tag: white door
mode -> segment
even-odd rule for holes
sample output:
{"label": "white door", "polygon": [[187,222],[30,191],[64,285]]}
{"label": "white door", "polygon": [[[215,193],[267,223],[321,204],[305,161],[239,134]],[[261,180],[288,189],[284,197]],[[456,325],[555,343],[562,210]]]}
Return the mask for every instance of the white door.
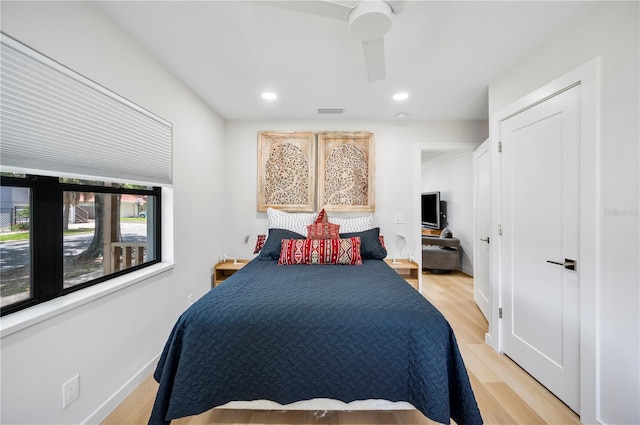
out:
{"label": "white door", "polygon": [[490,243],[491,221],[491,199],[490,160],[489,141],[487,140],[476,149],[473,156],[474,162],[474,198],[475,212],[474,269],[474,300],[487,320],[489,320],[490,314],[491,287],[490,282]]}
{"label": "white door", "polygon": [[580,186],[580,89],[578,85],[501,122],[502,153],[502,247],[504,352],[575,411],[580,412],[579,375],[580,368],[579,347],[579,263],[572,269],[571,262],[579,258]]}

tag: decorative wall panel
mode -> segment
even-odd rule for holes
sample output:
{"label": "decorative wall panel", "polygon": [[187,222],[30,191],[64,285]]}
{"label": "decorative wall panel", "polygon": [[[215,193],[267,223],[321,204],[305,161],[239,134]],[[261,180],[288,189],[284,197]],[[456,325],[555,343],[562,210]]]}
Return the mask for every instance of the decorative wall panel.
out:
{"label": "decorative wall panel", "polygon": [[329,211],[362,212],[375,212],[375,144],[373,132],[318,132],[318,209],[324,208]]}
{"label": "decorative wall panel", "polygon": [[315,212],[316,164],[316,153],[315,134],[311,132],[287,132],[259,131],[258,136],[258,211],[265,211],[270,207],[293,212]]}

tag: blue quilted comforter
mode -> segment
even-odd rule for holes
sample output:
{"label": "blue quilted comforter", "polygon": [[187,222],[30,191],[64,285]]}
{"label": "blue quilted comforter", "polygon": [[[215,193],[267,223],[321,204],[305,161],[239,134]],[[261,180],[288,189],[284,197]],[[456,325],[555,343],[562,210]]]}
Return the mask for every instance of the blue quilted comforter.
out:
{"label": "blue quilted comforter", "polygon": [[452,329],[439,311],[385,263],[379,260],[365,260],[363,266],[325,265],[277,265],[277,261],[254,260],[192,305],[178,320],[167,342],[154,375],[160,385],[149,424],[165,424],[177,418],[198,414],[231,401],[266,399],[283,404],[315,398],[330,398],[348,402],[367,399],[381,399],[410,402],[430,419],[447,424],[453,419],[459,424],[478,424],[482,421]]}

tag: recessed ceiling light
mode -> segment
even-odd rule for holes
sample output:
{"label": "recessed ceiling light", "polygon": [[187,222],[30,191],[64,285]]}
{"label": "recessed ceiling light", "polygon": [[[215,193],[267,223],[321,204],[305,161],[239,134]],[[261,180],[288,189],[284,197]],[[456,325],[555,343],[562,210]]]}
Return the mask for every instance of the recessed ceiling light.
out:
{"label": "recessed ceiling light", "polygon": [[394,100],[398,101],[405,100],[409,97],[408,93],[404,92],[398,92],[400,93],[396,93],[393,97]]}
{"label": "recessed ceiling light", "polygon": [[404,112],[400,112],[395,115],[395,116],[396,119],[401,120],[399,119],[404,119],[408,117],[408,113]]}
{"label": "recessed ceiling light", "polygon": [[266,100],[276,100],[277,98],[277,94],[272,92],[266,92],[262,93],[262,98]]}

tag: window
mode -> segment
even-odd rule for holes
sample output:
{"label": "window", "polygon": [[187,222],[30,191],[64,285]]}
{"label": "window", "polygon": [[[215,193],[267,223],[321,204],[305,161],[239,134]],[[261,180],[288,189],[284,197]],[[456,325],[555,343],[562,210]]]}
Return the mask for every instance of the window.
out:
{"label": "window", "polygon": [[0,32],[0,166],[3,172],[0,176],[2,194],[0,240],[0,314],[4,315],[61,296],[160,261],[160,186],[172,186],[172,127],[171,123],[14,39]]}
{"label": "window", "polygon": [[31,298],[31,275],[30,268],[31,260],[30,203],[31,193],[30,188],[17,184],[4,186],[4,182],[0,188],[0,305],[2,309],[7,305],[20,303]]}
{"label": "window", "polygon": [[0,313],[4,315],[49,300],[155,263],[160,262],[160,188],[99,182],[90,182],[61,178],[29,175],[22,177],[4,175],[0,178],[2,199],[0,245]]}

